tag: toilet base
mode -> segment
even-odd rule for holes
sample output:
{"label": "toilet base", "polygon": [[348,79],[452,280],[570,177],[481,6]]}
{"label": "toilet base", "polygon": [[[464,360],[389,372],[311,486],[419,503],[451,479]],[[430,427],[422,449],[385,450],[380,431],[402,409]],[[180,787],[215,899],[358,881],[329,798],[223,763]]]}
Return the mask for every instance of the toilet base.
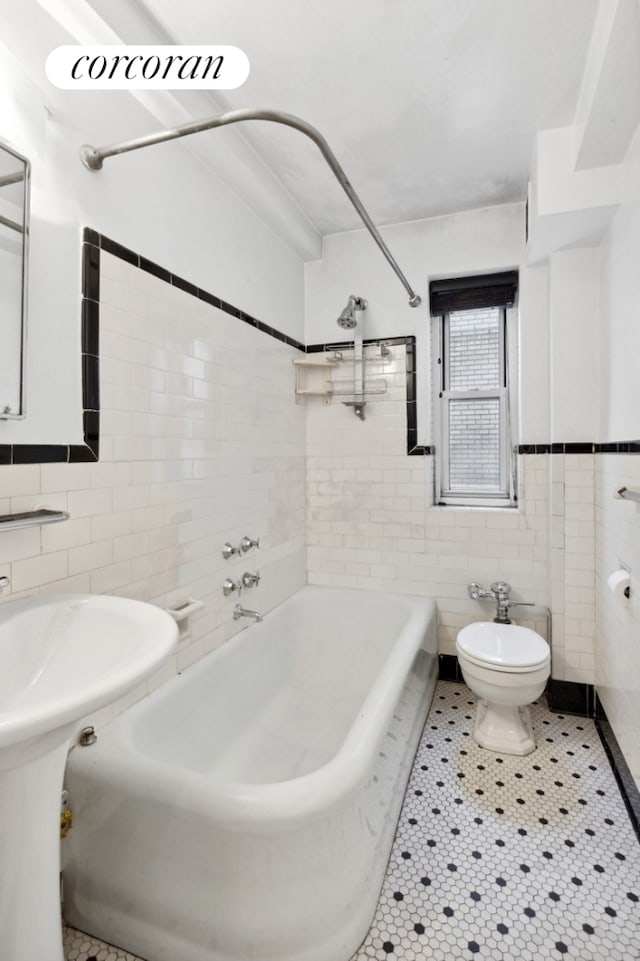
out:
{"label": "toilet base", "polygon": [[479,699],[477,703],[473,737],[481,746],[489,750],[506,754],[525,755],[534,751],[536,746],[533,731],[529,706],[518,706],[498,704]]}

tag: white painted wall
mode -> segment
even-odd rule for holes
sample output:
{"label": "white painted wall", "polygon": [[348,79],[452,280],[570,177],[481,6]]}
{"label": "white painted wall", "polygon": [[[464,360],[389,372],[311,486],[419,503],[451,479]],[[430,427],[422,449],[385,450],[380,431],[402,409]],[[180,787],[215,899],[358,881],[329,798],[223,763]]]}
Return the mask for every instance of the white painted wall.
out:
{"label": "white painted wall", "polygon": [[[596,684],[608,718],[639,786],[640,780],[640,529],[640,505],[615,499],[612,492],[622,484],[640,490],[640,459],[638,455],[603,455],[598,456],[596,482]],[[603,250],[599,355],[601,390],[599,417],[599,437],[603,440],[630,440],[640,438],[640,379],[638,375],[638,359],[640,355],[640,274],[638,270],[637,252],[640,247],[640,128],[628,153],[625,165],[625,199],[611,225]],[[606,578],[622,563],[630,567],[632,576],[632,596],[628,603],[620,603],[606,588]]]}
{"label": "white painted wall", "polygon": [[[0,8],[0,135],[32,160],[29,340],[27,376],[28,416],[23,424],[0,423],[0,443],[78,443],[81,439],[79,341],[80,337],[80,227],[88,225],[294,337],[303,338],[303,272],[301,259],[236,194],[181,143],[168,144],[113,161],[96,175],[82,167],[77,150],[83,142],[104,144],[143,134],[161,126],[128,92],[66,92],[53,89],[44,75],[45,56],[53,47],[72,40],[34,0]],[[226,149],[222,131],[220,149]]]}
{"label": "white painted wall", "polygon": [[630,149],[625,168],[625,199],[612,224],[603,248],[602,295],[599,353],[602,401],[599,407],[598,433],[602,438],[611,440],[636,438],[640,436],[638,413],[640,409],[640,379],[638,375],[637,359],[640,355],[640,278],[637,255],[640,243],[640,128]]}
{"label": "white painted wall", "polygon": [[598,417],[598,314],[600,251],[597,247],[559,251],[550,258],[550,350],[551,372],[551,441],[559,442],[591,441],[595,439]]}
{"label": "white painted wall", "polygon": [[551,413],[549,379],[550,359],[549,304],[549,267],[545,264],[528,267],[520,273],[519,326],[519,378],[521,402],[520,407],[520,439],[523,444],[545,444],[549,442]]}
{"label": "white painted wall", "polygon": [[[601,0],[573,126],[542,132],[538,139],[530,192],[531,235],[530,257],[549,259],[549,355],[551,370],[551,439],[557,441],[630,442],[639,438],[640,382],[638,377],[640,280],[636,255],[640,244],[640,130],[637,126],[640,107],[637,78],[640,23],[637,6],[630,0]],[[640,510],[634,503],[614,498],[613,491],[623,485],[640,489],[640,466],[638,454],[600,453],[550,457],[551,511],[550,569],[554,632],[559,625],[563,644],[555,663],[558,677],[594,683],[606,713],[638,784],[640,780],[640,552]],[[607,576],[622,565],[631,569],[632,593],[629,602],[619,602],[607,588]]]}

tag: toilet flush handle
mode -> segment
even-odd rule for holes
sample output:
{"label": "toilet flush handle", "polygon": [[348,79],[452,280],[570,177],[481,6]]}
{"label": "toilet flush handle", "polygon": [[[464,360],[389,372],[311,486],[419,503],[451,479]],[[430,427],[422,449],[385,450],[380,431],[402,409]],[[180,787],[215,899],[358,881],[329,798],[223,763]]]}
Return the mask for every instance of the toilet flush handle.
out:
{"label": "toilet flush handle", "polygon": [[491,590],[484,588],[479,584],[473,581],[467,588],[469,597],[474,600],[485,599],[489,598],[494,600],[494,595]]}

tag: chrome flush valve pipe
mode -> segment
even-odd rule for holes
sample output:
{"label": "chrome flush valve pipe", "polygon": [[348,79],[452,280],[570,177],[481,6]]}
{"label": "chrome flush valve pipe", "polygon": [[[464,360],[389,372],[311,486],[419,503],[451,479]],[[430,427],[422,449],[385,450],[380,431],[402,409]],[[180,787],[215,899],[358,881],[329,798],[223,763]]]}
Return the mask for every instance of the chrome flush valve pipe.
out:
{"label": "chrome flush valve pipe", "polygon": [[499,581],[493,583],[490,589],[491,593],[496,601],[497,607],[497,612],[493,622],[500,623],[511,623],[508,614],[510,603],[509,597],[511,589],[511,585],[506,582]]}
{"label": "chrome flush valve pipe", "polygon": [[509,611],[512,607],[519,606],[537,606],[532,602],[516,602],[510,600],[511,585],[506,582],[500,581],[495,581],[488,590],[475,582],[468,585],[468,596],[474,600],[490,599],[495,600],[497,605],[495,623],[510,624]]}

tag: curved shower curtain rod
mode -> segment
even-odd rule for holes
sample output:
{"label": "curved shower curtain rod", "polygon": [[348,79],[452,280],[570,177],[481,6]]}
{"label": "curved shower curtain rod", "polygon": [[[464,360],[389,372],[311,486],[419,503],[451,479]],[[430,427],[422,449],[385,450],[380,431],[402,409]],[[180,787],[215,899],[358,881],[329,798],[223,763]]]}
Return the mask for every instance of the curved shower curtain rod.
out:
{"label": "curved shower curtain rod", "polygon": [[338,161],[324,138],[315,127],[295,116],[278,111],[261,109],[240,109],[222,114],[216,117],[190,123],[154,134],[100,148],[84,144],[80,149],[81,160],[90,170],[101,170],[105,158],[207,130],[243,121],[260,120],[280,123],[298,130],[312,140],[317,146],[374,240],[398,277],[409,295],[410,307],[420,306],[421,298],[414,291],[381,237]]}

